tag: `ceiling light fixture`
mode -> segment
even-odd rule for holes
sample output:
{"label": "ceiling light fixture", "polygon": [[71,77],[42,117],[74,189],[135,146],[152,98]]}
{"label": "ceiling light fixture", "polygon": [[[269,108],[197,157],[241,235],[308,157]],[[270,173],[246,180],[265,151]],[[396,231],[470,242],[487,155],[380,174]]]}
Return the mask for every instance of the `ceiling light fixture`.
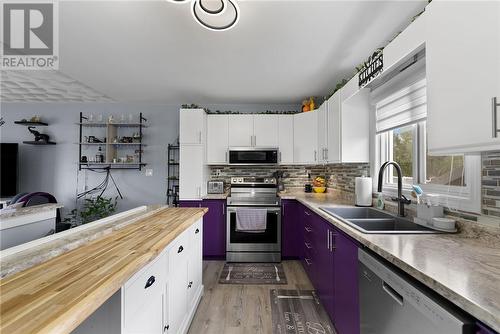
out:
{"label": "ceiling light fixture", "polygon": [[236,0],[219,0],[220,4],[219,8],[207,10],[207,6],[202,3],[205,2],[215,2],[215,0],[193,0],[191,7],[192,15],[199,24],[205,28],[214,31],[225,31],[231,29],[238,23],[240,15],[240,10]]}
{"label": "ceiling light fixture", "polygon": [[191,11],[194,19],[204,28],[214,31],[225,31],[231,29],[238,23],[240,15],[240,10],[236,0],[168,0],[169,2],[178,4],[191,2]]}

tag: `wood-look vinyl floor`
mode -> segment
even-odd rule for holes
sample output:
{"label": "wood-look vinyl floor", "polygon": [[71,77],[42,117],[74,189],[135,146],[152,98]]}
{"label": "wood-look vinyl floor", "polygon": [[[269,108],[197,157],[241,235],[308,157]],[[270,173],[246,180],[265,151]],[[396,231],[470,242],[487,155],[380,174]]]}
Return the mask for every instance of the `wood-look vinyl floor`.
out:
{"label": "wood-look vinyl floor", "polygon": [[299,261],[282,261],[288,283],[287,285],[244,285],[218,284],[219,275],[225,262],[221,261],[204,261],[203,268],[203,280],[205,291],[188,333],[193,334],[223,334],[272,333],[272,317],[269,290],[274,289],[314,289]]}

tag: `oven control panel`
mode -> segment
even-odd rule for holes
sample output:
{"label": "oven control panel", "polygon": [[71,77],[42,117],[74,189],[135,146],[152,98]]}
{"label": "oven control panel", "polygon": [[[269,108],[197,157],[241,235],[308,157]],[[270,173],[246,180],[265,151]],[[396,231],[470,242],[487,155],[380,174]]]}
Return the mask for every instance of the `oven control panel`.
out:
{"label": "oven control panel", "polygon": [[271,177],[269,178],[248,177],[232,177],[231,180],[231,184],[244,185],[244,184],[255,185],[263,184],[266,185],[275,185],[277,184],[276,179]]}

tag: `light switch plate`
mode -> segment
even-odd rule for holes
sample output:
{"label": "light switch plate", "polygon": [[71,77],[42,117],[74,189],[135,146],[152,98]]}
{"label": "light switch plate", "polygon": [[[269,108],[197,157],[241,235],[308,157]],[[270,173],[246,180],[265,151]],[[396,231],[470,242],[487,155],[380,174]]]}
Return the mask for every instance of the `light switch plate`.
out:
{"label": "light switch plate", "polygon": [[145,172],[145,176],[153,176],[153,169],[146,169]]}

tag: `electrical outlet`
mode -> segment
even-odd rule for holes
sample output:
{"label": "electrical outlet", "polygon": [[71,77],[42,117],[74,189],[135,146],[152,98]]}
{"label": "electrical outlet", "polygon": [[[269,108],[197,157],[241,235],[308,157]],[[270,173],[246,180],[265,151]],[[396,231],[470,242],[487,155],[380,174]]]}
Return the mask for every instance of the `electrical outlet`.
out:
{"label": "electrical outlet", "polygon": [[153,176],[153,169],[146,169],[145,172],[145,176]]}

